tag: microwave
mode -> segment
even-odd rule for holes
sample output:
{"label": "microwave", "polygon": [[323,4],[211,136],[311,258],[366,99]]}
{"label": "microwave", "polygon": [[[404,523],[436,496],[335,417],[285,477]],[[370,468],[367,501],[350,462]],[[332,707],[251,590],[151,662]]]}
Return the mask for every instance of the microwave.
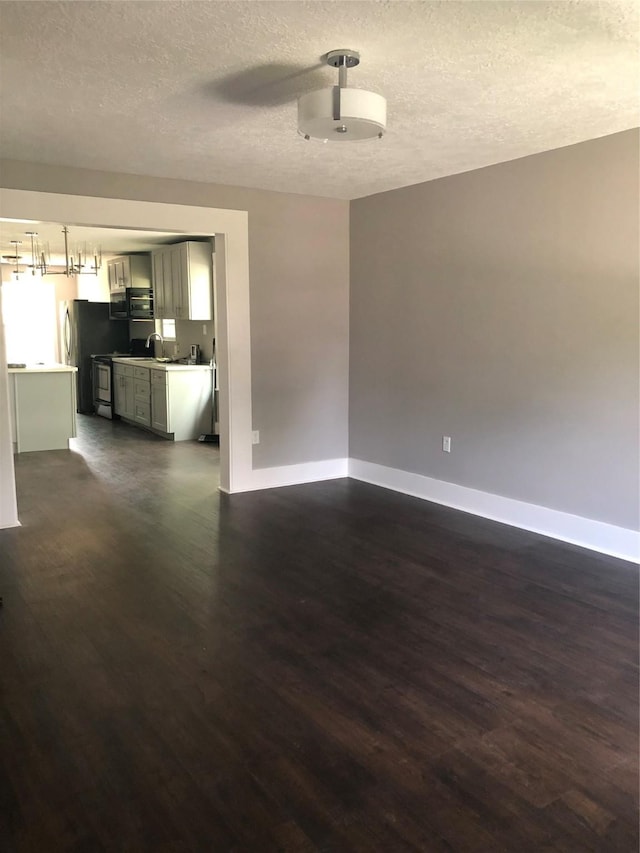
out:
{"label": "microwave", "polygon": [[110,302],[110,318],[115,319],[146,320],[154,319],[153,290],[150,288],[127,288],[111,292]]}

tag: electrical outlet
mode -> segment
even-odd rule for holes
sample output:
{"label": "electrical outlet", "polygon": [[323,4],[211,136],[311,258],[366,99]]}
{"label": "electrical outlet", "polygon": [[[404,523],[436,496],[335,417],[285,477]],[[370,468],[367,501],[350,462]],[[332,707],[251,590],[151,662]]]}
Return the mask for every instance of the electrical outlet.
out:
{"label": "electrical outlet", "polygon": [[445,452],[450,453],[451,451],[451,437],[449,436],[443,436],[442,441],[442,450]]}
{"label": "electrical outlet", "polygon": [[202,332],[205,337],[207,334],[207,326],[205,322],[202,327]]}
{"label": "electrical outlet", "polygon": [[260,443],[260,434],[259,430],[255,430],[253,431],[252,432],[252,445],[256,445]]}

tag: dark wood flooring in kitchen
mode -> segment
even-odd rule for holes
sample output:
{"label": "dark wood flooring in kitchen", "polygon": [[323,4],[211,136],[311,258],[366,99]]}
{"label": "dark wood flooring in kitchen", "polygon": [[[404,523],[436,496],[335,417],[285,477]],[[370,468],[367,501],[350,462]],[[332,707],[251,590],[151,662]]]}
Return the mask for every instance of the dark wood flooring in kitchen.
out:
{"label": "dark wood flooring in kitchen", "polygon": [[637,851],[637,630],[638,574],[632,565],[347,479],[230,497],[216,491],[217,447],[196,443],[169,444],[121,424],[83,417],[75,452],[26,453],[16,459],[23,528],[0,531],[0,678],[1,849],[8,852],[208,851],[518,851]]}

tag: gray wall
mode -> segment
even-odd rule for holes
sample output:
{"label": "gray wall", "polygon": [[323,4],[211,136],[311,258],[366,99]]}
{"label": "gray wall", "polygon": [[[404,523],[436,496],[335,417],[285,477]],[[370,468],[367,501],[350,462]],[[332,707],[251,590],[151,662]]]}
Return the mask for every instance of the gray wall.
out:
{"label": "gray wall", "polygon": [[[629,528],[638,527],[639,304],[638,131],[631,131],[483,169],[357,200],[351,206],[350,396],[350,456]],[[452,436],[452,454],[442,453],[442,435]]]}
{"label": "gray wall", "polygon": [[261,444],[254,448],[254,466],[266,467],[346,457],[348,444],[348,319],[349,257],[348,238],[349,212],[348,202],[336,200],[215,185],[6,161],[0,163],[0,181],[6,188],[245,210],[249,212],[249,228],[253,426],[260,430]]}
{"label": "gray wall", "polygon": [[[255,448],[255,464],[262,467],[347,456],[347,402],[350,408],[350,456],[631,528],[638,525],[638,255],[638,131],[630,132],[351,202],[351,304],[349,309],[349,208],[346,202],[253,190],[4,161],[0,175],[3,187],[249,210],[254,427],[261,430],[261,445]],[[452,436],[452,454],[440,450],[443,434]]]}

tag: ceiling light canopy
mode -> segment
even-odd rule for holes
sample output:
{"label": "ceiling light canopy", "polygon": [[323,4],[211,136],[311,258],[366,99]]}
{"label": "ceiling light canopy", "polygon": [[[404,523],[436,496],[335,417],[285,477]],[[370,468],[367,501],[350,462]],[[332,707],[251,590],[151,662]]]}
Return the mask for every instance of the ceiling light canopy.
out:
{"label": "ceiling light canopy", "polygon": [[338,69],[339,73],[338,85],[321,89],[305,94],[298,99],[298,132],[307,140],[314,138],[324,141],[339,142],[359,141],[376,138],[381,138],[386,128],[386,98],[374,92],[347,87],[347,70],[358,65],[360,61],[359,53],[352,50],[341,49],[330,51],[325,58],[327,64]]}

